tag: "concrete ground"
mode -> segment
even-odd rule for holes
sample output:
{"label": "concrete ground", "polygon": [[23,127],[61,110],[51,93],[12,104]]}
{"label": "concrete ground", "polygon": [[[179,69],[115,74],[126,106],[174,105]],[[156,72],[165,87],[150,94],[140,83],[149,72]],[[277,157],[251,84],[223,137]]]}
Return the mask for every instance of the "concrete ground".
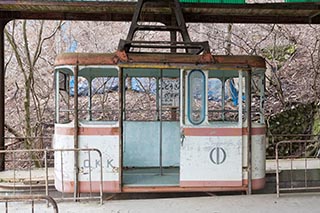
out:
{"label": "concrete ground", "polygon": [[[191,213],[195,212],[212,213],[293,213],[299,213],[320,212],[320,193],[304,193],[300,194],[286,194],[277,199],[276,194],[250,195],[251,196],[243,195],[226,195],[198,197],[170,198],[135,199],[112,200],[106,201],[101,205],[96,201],[87,202],[83,201],[79,203],[69,202],[58,202],[59,212],[68,213],[90,212],[91,213],[168,213],[172,212],[177,213]],[[9,203],[9,212],[31,212],[31,204],[21,203]],[[52,208],[47,208],[45,204],[35,203],[35,212],[53,212]],[[0,203],[0,212],[5,212],[5,207],[4,203]]]}

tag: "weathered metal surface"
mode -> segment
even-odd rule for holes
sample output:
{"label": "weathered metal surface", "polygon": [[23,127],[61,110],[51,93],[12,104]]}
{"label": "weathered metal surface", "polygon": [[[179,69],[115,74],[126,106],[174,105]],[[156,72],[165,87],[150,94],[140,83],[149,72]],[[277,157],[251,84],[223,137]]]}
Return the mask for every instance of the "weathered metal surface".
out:
{"label": "weathered metal surface", "polygon": [[[172,53],[177,51],[177,49],[183,49],[185,53],[189,53],[197,55],[203,52],[209,53],[210,51],[209,42],[192,42],[190,38],[182,11],[181,6],[178,0],[169,0],[165,1],[151,0],[138,0],[131,22],[131,24],[126,40],[120,40],[118,50],[123,51],[123,49],[126,53],[133,52],[138,52],[134,50],[137,48],[140,49],[142,48],[153,49],[152,53],[162,49],[169,49]],[[166,9],[169,10],[170,19],[164,21],[165,26],[157,25],[145,25],[137,23],[141,20],[142,12],[148,9],[152,6],[157,6],[156,8],[162,11]],[[154,41],[150,42],[144,41],[135,41],[134,36],[137,31],[166,31],[171,33],[170,41]],[[177,42],[176,37],[178,32],[179,34],[180,32],[183,42]],[[153,14],[160,13],[155,10],[153,10]],[[161,8],[165,3],[167,4],[165,8]],[[150,3],[153,4],[149,6]]]}
{"label": "weathered metal surface", "polygon": [[[320,3],[276,3],[254,4],[215,4],[181,3],[184,16],[186,22],[203,23],[268,23],[307,24],[311,23],[320,24],[320,19],[319,15]],[[87,20],[110,21],[131,21],[135,7],[136,2],[67,2],[19,1],[10,1],[0,0],[0,18],[17,19],[38,19],[67,20]],[[170,20],[170,10],[163,8],[158,8],[152,7],[143,11],[142,20],[147,21],[160,21],[164,22]]]}
{"label": "weathered metal surface", "polygon": [[[135,192],[133,193],[142,192],[147,193],[154,192],[158,192],[156,193],[163,192],[200,192],[204,190],[204,188],[202,187],[184,187],[174,186],[154,187],[140,187],[124,186],[123,188],[123,192],[128,193],[130,193]],[[205,191],[208,192],[213,192],[232,191],[245,191],[247,187],[243,186],[237,187],[231,186],[229,187],[205,187]]]}
{"label": "weathered metal surface", "polygon": [[127,62],[133,65],[127,65],[130,66],[134,66],[143,68],[144,65],[149,67],[146,68],[150,68],[152,64],[155,68],[157,64],[158,65],[170,65],[182,68],[180,67],[183,65],[191,65],[195,66],[197,65],[220,66],[221,68],[225,67],[242,66],[247,66],[259,68],[265,68],[265,61],[262,57],[256,56],[227,56],[213,55],[215,63],[209,63],[211,59],[205,59],[206,63],[201,64],[202,58],[208,56],[200,55],[191,55],[169,54],[130,54],[126,55],[124,51],[122,56],[119,51],[115,54],[86,53],[67,53],[61,54],[57,57],[55,62],[55,66],[70,65],[76,65],[78,61],[79,65],[120,65],[124,67],[126,66],[126,63],[120,63],[120,58],[124,57],[128,57]]}
{"label": "weathered metal surface", "polygon": [[[80,148],[79,147],[79,119],[78,96],[78,92],[75,92],[74,97],[74,131],[73,140],[74,144],[73,148],[76,149]],[[80,197],[79,182],[79,169],[80,171],[79,164],[79,154],[78,152],[74,152],[74,184],[74,196],[75,198]],[[75,91],[78,91],[78,76],[79,68],[78,63],[74,68],[74,87]]]}
{"label": "weathered metal surface", "polygon": [[[100,150],[99,153],[95,153],[79,152],[79,162],[78,166],[79,170],[79,192],[91,192],[95,193],[100,191],[100,177],[103,182],[103,187],[100,192],[119,192],[119,145],[119,135],[112,131],[108,131],[104,132],[105,129],[110,129],[119,128],[114,125],[109,123],[91,124],[86,122],[82,122],[79,124],[82,128],[79,136],[79,144],[80,150],[86,147],[92,147],[96,150]],[[55,170],[56,168],[55,184],[58,191],[69,193],[74,191],[73,185],[75,184],[73,161],[73,153],[63,153],[63,159],[58,151],[55,154]],[[55,124],[55,134],[53,147],[56,149],[73,149],[73,134],[74,126],[70,124]]]}
{"label": "weathered metal surface", "polygon": [[[4,29],[6,22],[5,20],[0,20],[0,150],[4,150],[5,148],[5,138],[4,140],[5,134],[5,99],[4,101],[5,95],[5,75],[4,56],[5,56],[4,49]],[[0,154],[0,171],[6,170],[5,169],[5,156],[2,152],[2,154]]]}
{"label": "weathered metal surface", "polygon": [[251,194],[252,192],[252,95],[251,97],[252,91],[251,92],[252,85],[251,87],[252,79],[252,72],[248,71],[247,73],[246,84],[246,98],[247,118],[247,130],[248,134],[247,139],[247,149],[248,155],[247,153],[248,162],[247,166],[248,178],[248,187],[247,194]]}

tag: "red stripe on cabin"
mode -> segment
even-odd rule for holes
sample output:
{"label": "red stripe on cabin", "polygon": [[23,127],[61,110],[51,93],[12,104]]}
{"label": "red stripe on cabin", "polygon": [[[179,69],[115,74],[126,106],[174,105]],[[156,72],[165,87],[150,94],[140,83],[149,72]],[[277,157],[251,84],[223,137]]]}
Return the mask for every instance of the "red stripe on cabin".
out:
{"label": "red stripe on cabin", "polygon": [[[266,128],[264,127],[260,127],[258,128],[252,128],[252,135],[265,135],[266,133]],[[248,130],[247,128],[243,128],[242,131],[243,135],[248,135]]]}
{"label": "red stripe on cabin", "polygon": [[[252,179],[252,189],[255,190],[263,189],[265,186],[266,181],[265,178],[260,178],[262,179]],[[243,179],[243,184],[246,185],[248,185],[248,181],[246,178],[244,181]]]}
{"label": "red stripe on cabin", "polygon": [[[248,133],[247,128],[184,128],[184,134],[187,136],[237,136],[248,135]],[[264,135],[266,130],[265,131],[265,127],[261,127],[263,128],[252,128],[252,135]]]}
{"label": "red stripe on cabin", "polygon": [[[84,127],[80,127],[79,130],[79,135],[85,135],[89,136],[102,135],[102,136],[109,135],[119,135],[119,129],[118,127],[114,127],[96,128]],[[72,127],[56,127],[55,130],[55,134],[60,135],[74,135],[74,128]]]}
{"label": "red stripe on cabin", "polygon": [[180,186],[183,187],[219,187],[217,186],[222,187],[222,186],[229,187],[233,187],[242,186],[243,182],[244,181],[240,180],[238,181],[180,181]]}
{"label": "red stripe on cabin", "polygon": [[[180,186],[185,188],[190,187],[233,187],[246,186],[248,185],[248,181],[246,178],[245,180],[235,181],[180,181]],[[252,189],[255,190],[261,189],[264,188],[265,184],[265,178],[261,178],[259,179],[253,179],[252,182]]]}
{"label": "red stripe on cabin", "polygon": [[[79,191],[83,193],[96,192],[100,192],[101,182],[99,181],[92,181],[90,184],[90,181],[80,181],[79,184]],[[70,193],[74,192],[74,181],[64,181],[63,184],[63,191],[61,181],[56,179],[55,182],[55,186],[57,190],[61,192]],[[103,184],[102,191],[105,192],[120,192],[120,188],[119,181],[103,181],[102,184]]]}
{"label": "red stripe on cabin", "polygon": [[[184,128],[184,134],[187,136],[237,136],[248,135],[248,133],[247,128]],[[87,135],[91,136],[96,135],[119,135],[119,128],[117,127],[95,128],[85,127],[80,127],[79,130],[79,135]],[[55,134],[60,135],[74,135],[74,128],[70,127],[56,127],[55,130]],[[252,135],[265,135],[266,130],[264,126],[260,128],[252,128]]]}
{"label": "red stripe on cabin", "polygon": [[184,134],[187,136],[242,136],[242,129],[240,128],[185,128],[184,130]]}

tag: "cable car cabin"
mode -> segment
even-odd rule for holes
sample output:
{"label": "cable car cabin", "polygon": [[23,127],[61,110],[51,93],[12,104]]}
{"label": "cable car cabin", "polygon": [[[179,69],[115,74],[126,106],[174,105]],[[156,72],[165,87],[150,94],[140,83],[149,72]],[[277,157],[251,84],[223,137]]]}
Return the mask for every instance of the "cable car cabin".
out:
{"label": "cable car cabin", "polygon": [[[115,60],[115,54],[85,54],[72,53],[59,55],[55,62],[56,102],[56,119],[53,145],[55,149],[78,148],[96,148],[102,152],[103,178],[103,192],[158,192],[201,191],[245,191],[249,188],[254,190],[263,188],[265,183],[265,126],[263,109],[265,78],[265,62],[263,58],[255,56],[214,56],[215,63],[202,64],[198,62],[201,56],[186,56],[167,54],[156,55],[152,54],[129,54],[130,63],[120,63]],[[78,177],[75,181],[74,168],[74,153],[67,153],[61,158],[55,155],[55,185],[58,190],[66,192],[74,192],[74,185],[78,182],[80,192],[90,192],[89,185],[92,191],[99,192],[99,183],[98,156],[93,155],[87,160],[87,154],[79,153],[78,160]],[[89,170],[93,173],[89,178]]]}

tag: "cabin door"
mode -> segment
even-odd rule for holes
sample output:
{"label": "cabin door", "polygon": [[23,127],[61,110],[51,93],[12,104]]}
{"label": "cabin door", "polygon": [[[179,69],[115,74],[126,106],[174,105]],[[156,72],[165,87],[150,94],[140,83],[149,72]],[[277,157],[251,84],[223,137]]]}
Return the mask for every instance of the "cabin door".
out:
{"label": "cabin door", "polygon": [[211,122],[208,118],[208,107],[209,103],[208,96],[208,85],[211,74],[210,71],[205,71],[198,69],[193,70],[182,70],[181,73],[181,104],[181,116],[180,121],[181,133],[180,156],[180,187],[233,187],[242,186],[242,129],[237,121],[228,123],[222,121],[216,122]]}

